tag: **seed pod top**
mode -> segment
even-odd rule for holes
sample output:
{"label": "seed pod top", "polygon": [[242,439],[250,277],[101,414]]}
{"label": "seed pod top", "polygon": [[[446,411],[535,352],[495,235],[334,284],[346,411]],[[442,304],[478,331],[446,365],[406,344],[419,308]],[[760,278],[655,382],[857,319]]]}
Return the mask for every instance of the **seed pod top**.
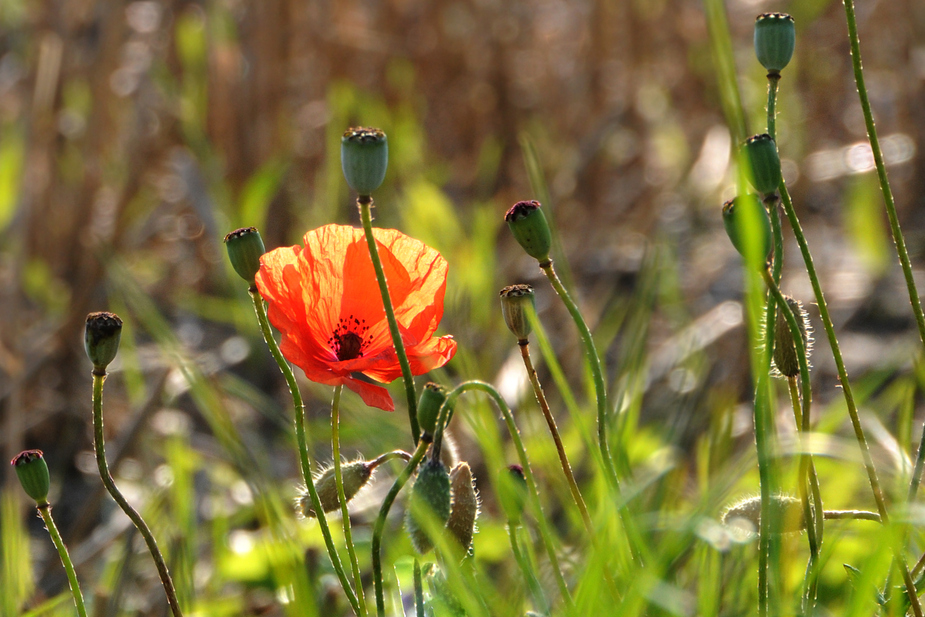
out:
{"label": "seed pod top", "polygon": [[247,227],[238,229],[227,234],[224,239],[229,258],[237,274],[251,286],[255,285],[255,278],[260,266],[260,258],[266,251],[264,243],[258,230],[254,227]]}
{"label": "seed pod top", "polygon": [[749,138],[745,144],[746,153],[751,167],[751,182],[758,192],[766,195],[775,193],[779,187],[782,180],[780,159],[775,141],[769,134],[760,134]]}
{"label": "seed pod top", "polygon": [[535,311],[535,298],[532,286],[525,284],[506,286],[500,292],[502,312],[506,325],[518,339],[518,341],[526,341],[532,329],[528,316],[529,311]]}
{"label": "seed pod top", "polygon": [[505,219],[515,238],[528,254],[541,262],[548,262],[551,245],[551,232],[540,203],[536,200],[516,202],[505,214]]}
{"label": "seed pod top", "polygon": [[118,351],[123,322],[116,314],[109,312],[95,312],[87,315],[85,335],[85,350],[94,368],[95,373],[101,372],[105,374],[105,369],[114,359]]}
{"label": "seed pod top", "polygon": [[779,73],[790,61],[794,52],[795,44],[795,25],[794,20],[789,14],[781,13],[766,13],[758,16],[755,23],[754,39],[755,51],[759,62],[772,74]]}
{"label": "seed pod top", "polygon": [[50,485],[49,471],[41,450],[28,450],[22,452],[12,459],[11,463],[14,467],[18,478],[25,492],[40,506],[47,504],[47,497]]}
{"label": "seed pod top", "polygon": [[361,196],[368,196],[381,185],[385,177],[388,163],[388,149],[387,136],[382,130],[375,128],[354,127],[349,129],[343,134],[341,148],[342,167],[345,178],[349,186]]}
{"label": "seed pod top", "polygon": [[432,436],[435,430],[440,408],[443,404],[447,397],[446,389],[441,385],[433,382],[430,382],[425,385],[420,397],[417,409],[417,415],[419,424],[423,432]]}
{"label": "seed pod top", "polygon": [[[746,238],[756,239],[755,235],[747,235],[746,230],[748,224],[755,225],[752,232],[756,231],[759,244],[759,255],[766,258],[772,247],[772,231],[769,217],[767,211],[756,194],[746,194],[727,201],[723,206],[722,214],[724,226],[728,236],[738,252],[745,257],[747,253],[746,248]],[[751,218],[751,223],[746,222]]]}

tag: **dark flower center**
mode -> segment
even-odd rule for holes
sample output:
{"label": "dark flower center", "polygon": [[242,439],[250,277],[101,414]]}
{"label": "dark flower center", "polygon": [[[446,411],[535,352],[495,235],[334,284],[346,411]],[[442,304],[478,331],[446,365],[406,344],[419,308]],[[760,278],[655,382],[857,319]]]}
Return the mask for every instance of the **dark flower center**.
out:
{"label": "dark flower center", "polygon": [[365,323],[365,319],[361,320],[351,315],[349,317],[340,319],[332,335],[328,340],[328,344],[335,353],[339,361],[351,360],[363,356],[363,349],[368,341],[364,340],[363,336],[369,328]]}

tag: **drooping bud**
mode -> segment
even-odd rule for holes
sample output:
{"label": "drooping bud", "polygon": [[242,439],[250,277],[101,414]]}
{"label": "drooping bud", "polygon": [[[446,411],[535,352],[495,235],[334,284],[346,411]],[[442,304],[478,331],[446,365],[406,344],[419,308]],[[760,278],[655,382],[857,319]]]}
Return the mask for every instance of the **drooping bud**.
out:
{"label": "drooping bud", "polygon": [[551,232],[547,221],[538,201],[519,201],[511,207],[505,215],[505,219],[515,238],[528,254],[542,263],[549,261],[549,253],[551,246]]}
{"label": "drooping bud", "polygon": [[[349,503],[370,480],[374,472],[376,465],[368,461],[355,461],[342,464],[341,469],[345,498]],[[330,512],[340,508],[340,501],[336,484],[335,471],[333,465],[322,470],[313,481],[324,512]],[[304,518],[315,518],[316,514],[310,495],[306,489],[296,498],[296,509]]]}
{"label": "drooping bud", "polygon": [[25,450],[11,460],[21,485],[28,496],[36,501],[37,505],[42,506],[47,504],[47,498],[50,486],[50,478],[48,468],[42,450]]}
{"label": "drooping bud", "polygon": [[767,257],[771,249],[773,239],[770,221],[767,211],[756,194],[747,194],[728,201],[723,205],[722,216],[725,230],[735,248],[743,257],[747,255],[747,241],[750,239],[758,244],[758,254],[762,257]]}
{"label": "drooping bud", "polygon": [[438,460],[428,459],[420,468],[409,498],[405,521],[405,526],[416,551],[422,554],[430,550],[434,544],[431,532],[444,528],[449,517],[451,506],[451,491],[449,475],[445,466]]}
{"label": "drooping bud", "polygon": [[751,170],[750,180],[757,191],[765,195],[776,193],[782,181],[781,165],[776,144],[769,134],[760,134],[749,138],[746,142],[745,147]]}
{"label": "drooping bud", "polygon": [[[775,330],[775,341],[773,355],[775,368],[785,377],[794,377],[800,374],[800,364],[791,330],[782,310],[778,308]],[[786,302],[795,316],[803,343],[803,347],[808,361],[812,340],[809,335],[811,331],[807,314],[800,301],[785,295]]]}
{"label": "drooping bud", "polygon": [[769,73],[778,73],[787,66],[793,56],[795,45],[795,21],[789,14],[781,13],[766,13],[758,16],[755,23],[754,40],[755,51],[759,61]]}
{"label": "drooping bud", "polygon": [[447,397],[447,391],[442,385],[432,382],[430,382],[425,385],[420,397],[417,409],[417,416],[419,424],[423,432],[428,434],[433,435],[436,427],[439,411]]}
{"label": "drooping bud", "polygon": [[[772,517],[780,521],[780,533],[793,533],[802,531],[806,529],[803,513],[802,505],[799,499],[788,495],[775,495],[770,500],[770,506]],[[755,532],[760,528],[761,510],[761,497],[753,497],[741,501],[729,507],[722,515],[722,520],[725,525],[744,527],[749,531]]]}
{"label": "drooping bud", "polygon": [[388,149],[387,136],[382,130],[375,128],[354,127],[349,129],[343,134],[341,148],[342,169],[348,185],[361,196],[368,196],[381,185],[385,177],[388,164]]}
{"label": "drooping bud", "polygon": [[532,286],[525,284],[506,286],[500,292],[502,311],[503,317],[507,326],[519,341],[526,341],[532,329],[529,317],[531,313],[535,314],[535,298]]}
{"label": "drooping bud", "polygon": [[106,368],[114,359],[118,351],[123,323],[121,319],[116,314],[109,312],[95,312],[88,315],[86,320],[85,341],[85,350],[94,368],[94,373],[105,373]]}
{"label": "drooping bud", "polygon": [[450,473],[450,478],[452,497],[451,511],[446,526],[452,538],[456,539],[464,554],[469,554],[471,550],[472,539],[476,529],[476,522],[479,512],[479,499],[468,463],[462,462],[455,466]]}
{"label": "drooping bud", "polygon": [[523,469],[520,465],[511,465],[502,473],[498,477],[497,497],[510,525],[518,525],[521,521],[527,497],[527,484]]}
{"label": "drooping bud", "polygon": [[252,287],[255,283],[255,277],[260,267],[260,258],[266,251],[264,243],[258,230],[254,227],[247,227],[238,229],[227,234],[224,239],[229,258],[235,271],[243,279]]}

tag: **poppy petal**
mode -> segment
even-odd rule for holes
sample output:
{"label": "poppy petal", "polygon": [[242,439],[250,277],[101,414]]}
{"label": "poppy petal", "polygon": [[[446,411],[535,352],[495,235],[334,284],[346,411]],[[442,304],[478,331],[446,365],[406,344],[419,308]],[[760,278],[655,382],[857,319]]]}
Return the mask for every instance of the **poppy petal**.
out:
{"label": "poppy petal", "polygon": [[350,389],[360,395],[363,401],[369,406],[374,407],[388,411],[394,411],[394,404],[390,395],[385,387],[376,385],[352,378],[346,378],[343,383]]}

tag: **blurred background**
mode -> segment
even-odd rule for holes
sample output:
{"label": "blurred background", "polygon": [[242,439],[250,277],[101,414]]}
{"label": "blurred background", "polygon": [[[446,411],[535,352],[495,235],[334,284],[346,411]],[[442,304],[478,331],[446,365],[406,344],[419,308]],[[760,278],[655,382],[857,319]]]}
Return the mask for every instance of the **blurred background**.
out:
{"label": "blurred background", "polygon": [[[540,311],[561,360],[580,386],[583,375],[576,338],[539,271],[503,229],[502,213],[516,200],[540,198],[556,222],[561,270],[594,326],[616,386],[644,426],[660,423],[647,447],[673,447],[682,479],[699,437],[720,416],[734,419],[730,452],[750,453],[748,349],[742,324],[740,259],[723,234],[719,206],[732,195],[729,130],[723,115],[703,5],[695,0],[306,0],[57,0],[0,0],[0,444],[5,461],[24,448],[43,448],[53,471],[55,516],[100,598],[143,614],[158,603],[156,583],[140,574],[147,596],[118,599],[130,539],[99,489],[91,454],[90,367],[81,348],[87,312],[113,310],[127,321],[122,350],[107,387],[106,416],[111,463],[129,488],[152,491],[155,512],[171,512],[183,531],[167,545],[225,568],[223,581],[251,581],[228,555],[241,553],[194,538],[204,519],[225,521],[224,532],[262,527],[247,517],[258,483],[270,480],[285,503],[298,477],[286,387],[260,339],[244,284],[228,267],[221,238],[235,227],[256,225],[269,248],[299,243],[304,231],[331,222],[358,225],[356,209],[340,171],[339,136],[350,125],[378,126],[390,136],[390,171],[376,201],[377,225],[398,228],[440,250],[451,264],[442,332],[456,336],[461,352],[437,377],[450,384],[469,377],[495,381],[515,403],[524,395],[515,348],[500,319],[496,291],[512,283],[535,283]],[[921,353],[885,219],[850,66],[844,13],[840,1],[726,2],[749,133],[764,132],[765,76],[751,49],[756,14],[784,10],[797,19],[797,51],[781,82],[778,131],[784,170],[842,334],[850,373],[866,380],[865,396],[889,395],[877,409],[888,426],[894,414],[912,420],[920,399],[911,360]],[[871,1],[858,5],[867,83],[913,265],[922,266],[925,235],[925,4],[913,0]],[[46,538],[6,467],[2,475],[6,528],[31,529],[35,574],[3,574],[27,606],[65,589]],[[387,417],[346,394],[345,456],[409,447],[400,386],[391,389],[400,410]],[[330,391],[306,383],[318,459],[325,460]],[[794,244],[787,244],[783,290],[808,303],[812,294]],[[819,405],[840,397],[824,344],[814,359]],[[254,583],[234,610],[271,615],[273,603]],[[459,446],[479,473],[479,451],[461,428]],[[645,365],[645,379],[621,391],[619,374]],[[210,573],[192,566],[183,575],[200,587]],[[916,431],[894,429],[898,443],[908,450]]]}

